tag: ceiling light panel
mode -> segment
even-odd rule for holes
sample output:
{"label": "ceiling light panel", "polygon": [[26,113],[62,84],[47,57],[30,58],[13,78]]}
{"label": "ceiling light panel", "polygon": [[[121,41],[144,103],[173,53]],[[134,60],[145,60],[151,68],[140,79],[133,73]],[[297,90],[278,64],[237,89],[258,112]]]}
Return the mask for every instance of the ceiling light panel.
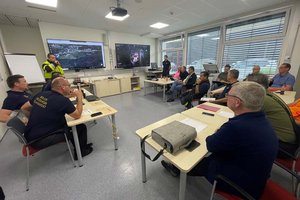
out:
{"label": "ceiling light panel", "polygon": [[161,29],[169,26],[169,25],[164,23],[158,22],[157,23],[150,25],[150,27],[158,29]]}
{"label": "ceiling light panel", "polygon": [[28,3],[35,4],[49,7],[53,7],[56,8],[57,6],[57,0],[24,0]]}

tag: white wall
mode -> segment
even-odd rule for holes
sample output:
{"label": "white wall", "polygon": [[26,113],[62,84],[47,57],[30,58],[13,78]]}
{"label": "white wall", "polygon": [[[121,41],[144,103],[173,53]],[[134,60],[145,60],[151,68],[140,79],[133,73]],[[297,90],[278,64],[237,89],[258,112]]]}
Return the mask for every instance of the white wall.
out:
{"label": "white wall", "polygon": [[42,65],[42,64],[46,58],[46,56],[42,42],[41,34],[40,33],[39,28],[32,28],[19,26],[5,25],[0,25],[0,29],[1,29],[5,46],[5,52],[12,53],[23,53],[36,54],[37,59],[40,65]]}
{"label": "white wall", "polygon": [[[8,73],[7,67],[5,61],[3,53],[2,48],[5,48],[5,46],[3,42],[3,38],[0,29],[0,72],[2,79],[2,81],[0,78],[0,103],[1,107],[2,107],[2,103],[4,99],[5,99],[7,95],[6,92],[8,89],[7,85],[5,80],[7,79]],[[6,129],[5,125],[6,124],[0,123],[0,141]],[[1,45],[2,43],[2,47],[1,49]]]}
{"label": "white wall", "polygon": [[[292,66],[290,73],[296,76],[297,76],[299,70],[300,60],[300,56],[299,58],[300,52],[299,44],[299,39],[297,39],[297,34],[300,23],[300,1],[297,1],[293,7],[292,6],[291,15],[289,21],[289,25],[288,27],[286,36],[284,40],[284,44],[283,46],[282,53],[280,61],[283,62],[287,62],[291,64]],[[295,43],[298,41],[298,44]]]}
{"label": "white wall", "polygon": [[[126,70],[122,69],[116,70],[115,67],[116,63],[115,48],[115,43],[143,44],[150,45],[150,50],[151,54],[150,56],[151,62],[155,62],[155,56],[156,52],[155,45],[155,39],[144,37],[138,35],[122,33],[113,32],[95,29],[85,28],[51,23],[43,22],[39,22],[39,26],[41,34],[42,40],[43,45],[46,53],[48,53],[47,39],[65,39],[70,40],[91,41],[95,41],[104,42],[104,49],[106,68],[104,69],[90,70],[86,70],[82,72],[76,73],[74,71],[66,72],[66,77],[70,77],[81,76],[79,77],[88,76],[98,76],[114,74],[123,74],[125,73],[130,74],[132,70]],[[143,74],[144,68],[138,69],[135,70],[140,71],[139,75],[142,76]]]}

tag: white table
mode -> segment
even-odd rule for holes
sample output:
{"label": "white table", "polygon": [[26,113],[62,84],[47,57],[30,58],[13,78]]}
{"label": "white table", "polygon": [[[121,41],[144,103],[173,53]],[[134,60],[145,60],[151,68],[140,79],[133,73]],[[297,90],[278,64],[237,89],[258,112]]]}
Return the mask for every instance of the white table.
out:
{"label": "white table", "polygon": [[296,93],[295,91],[285,91],[284,94],[280,94],[278,90],[277,92],[272,92],[279,97],[287,104],[293,103],[295,101],[295,97]]}
{"label": "white table", "polygon": [[[211,106],[218,107],[221,109],[217,112],[210,112],[215,114],[214,116],[203,115],[202,112],[209,112],[211,111],[204,110],[196,107],[181,113],[176,114],[149,125],[136,131],[137,136],[142,140],[145,136],[151,134],[152,130],[161,126],[169,123],[176,120],[179,121],[189,118],[198,121],[207,125],[205,129],[197,133],[196,141],[200,143],[200,146],[199,146],[191,152],[184,149],[174,155],[165,151],[163,155],[165,158],[167,160],[174,165],[180,170],[180,178],[179,199],[181,200],[185,199],[186,181],[187,177],[187,173],[195,167],[205,156],[208,152],[206,145],[206,137],[213,134],[218,128],[228,121],[228,118],[221,116],[217,114],[222,111],[229,112],[233,112],[228,108],[224,106],[209,103],[205,103]],[[142,182],[144,183],[147,181],[146,176],[146,162],[144,154],[141,152],[142,178]],[[158,152],[162,147],[158,144],[150,137],[145,142]],[[145,150],[145,145],[142,145],[142,149]]]}
{"label": "white table", "polygon": [[[108,105],[102,101],[101,100],[90,102],[89,102],[84,99],[83,102],[84,103],[82,116],[78,119],[74,119],[68,115],[65,115],[66,120],[69,127],[72,127],[72,130],[75,146],[76,151],[78,159],[78,164],[80,167],[83,166],[82,154],[81,153],[77,132],[76,125],[81,124],[99,119],[105,117],[110,117],[111,115],[112,131],[112,135],[114,140],[114,144],[115,150],[118,150],[118,146],[117,142],[118,138],[115,120],[115,115],[117,112],[117,110]],[[91,113],[102,112],[102,114],[94,117],[91,117]],[[87,93],[86,90],[85,93]]]}
{"label": "white table", "polygon": [[165,100],[165,93],[166,85],[172,84],[175,81],[173,81],[168,78],[159,78],[157,81],[153,80],[144,80],[144,95],[148,94],[146,92],[146,83],[151,84],[155,86],[155,92],[157,92],[157,88],[156,86],[158,85],[163,86],[163,100]]}

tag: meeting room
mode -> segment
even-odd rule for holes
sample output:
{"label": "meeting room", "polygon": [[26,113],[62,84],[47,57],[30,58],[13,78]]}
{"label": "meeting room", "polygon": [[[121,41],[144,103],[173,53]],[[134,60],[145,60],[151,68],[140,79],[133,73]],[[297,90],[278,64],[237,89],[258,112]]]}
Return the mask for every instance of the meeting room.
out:
{"label": "meeting room", "polygon": [[0,5],[0,137],[0,200],[50,199],[55,200],[69,199],[76,200],[90,199],[109,200],[223,200],[296,200],[300,198],[300,6],[300,0],[164,0],[105,0],[91,1],[69,0],[1,0]]}

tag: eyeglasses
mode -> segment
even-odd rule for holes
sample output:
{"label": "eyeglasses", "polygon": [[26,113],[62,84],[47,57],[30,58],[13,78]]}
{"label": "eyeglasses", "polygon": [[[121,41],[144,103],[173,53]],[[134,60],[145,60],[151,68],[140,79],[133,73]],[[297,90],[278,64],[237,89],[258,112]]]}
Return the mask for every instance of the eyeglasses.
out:
{"label": "eyeglasses", "polygon": [[238,99],[243,102],[243,100],[239,97],[235,95],[232,95],[227,93],[225,96],[228,97],[233,97]]}

